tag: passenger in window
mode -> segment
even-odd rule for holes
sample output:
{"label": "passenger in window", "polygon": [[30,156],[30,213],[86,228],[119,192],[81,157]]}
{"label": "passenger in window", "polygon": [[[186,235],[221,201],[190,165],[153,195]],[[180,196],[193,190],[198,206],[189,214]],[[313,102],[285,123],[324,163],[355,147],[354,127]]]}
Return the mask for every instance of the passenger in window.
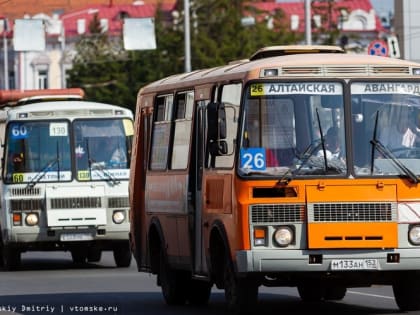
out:
{"label": "passenger in window", "polygon": [[280,165],[276,156],[275,149],[271,149],[267,148],[266,151],[266,166],[269,167],[275,167],[280,166]]}
{"label": "passenger in window", "polygon": [[98,163],[102,166],[108,168],[125,168],[127,164],[127,158],[126,153],[123,148],[119,142],[117,137],[104,137],[98,141],[93,157],[94,162]]}
{"label": "passenger in window", "polygon": [[396,120],[392,121],[388,126],[382,129],[379,137],[379,141],[386,147],[391,151],[401,149],[408,148],[412,148],[416,142],[417,134],[414,124],[410,118],[408,111],[403,111],[398,115]]}
{"label": "passenger in window", "polygon": [[13,166],[13,171],[16,172],[20,172],[24,171],[24,157],[23,153],[18,153],[20,154],[12,154],[12,158],[11,158]]}
{"label": "passenger in window", "polygon": [[[327,159],[340,159],[342,158],[342,154],[340,146],[339,135],[339,131],[338,127],[333,126],[335,127],[330,127],[327,132],[324,139],[325,143],[325,152]],[[317,154],[318,157],[323,157],[324,155],[324,151],[322,148]]]}

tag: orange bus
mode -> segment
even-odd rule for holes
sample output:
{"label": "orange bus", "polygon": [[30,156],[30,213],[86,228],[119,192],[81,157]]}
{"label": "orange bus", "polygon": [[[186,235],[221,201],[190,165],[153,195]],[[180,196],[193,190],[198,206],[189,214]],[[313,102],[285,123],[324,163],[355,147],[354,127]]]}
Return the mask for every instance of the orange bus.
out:
{"label": "orange bus", "polygon": [[138,94],[129,189],[131,217],[130,243],[139,271],[155,274],[167,304],[206,304],[213,285],[224,290],[227,307],[236,313],[246,313],[257,304],[259,286],[296,286],[303,301],[336,300],[344,299],[348,287],[368,287],[374,284],[392,286],[396,302],[401,310],[419,310],[420,304],[420,215],[420,63],[375,56],[346,54],[336,47],[298,46],[265,47],[249,58],[223,66],[170,76],[142,88]]}

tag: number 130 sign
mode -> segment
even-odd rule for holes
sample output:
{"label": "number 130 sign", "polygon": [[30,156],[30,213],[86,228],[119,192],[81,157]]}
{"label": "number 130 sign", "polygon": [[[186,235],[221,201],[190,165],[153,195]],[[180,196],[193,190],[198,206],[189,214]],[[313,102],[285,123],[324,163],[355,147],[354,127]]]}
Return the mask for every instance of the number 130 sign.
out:
{"label": "number 130 sign", "polygon": [[247,149],[242,148],[240,152],[241,158],[241,168],[256,170],[265,170],[266,168],[266,156],[265,149],[263,148],[245,148]]}

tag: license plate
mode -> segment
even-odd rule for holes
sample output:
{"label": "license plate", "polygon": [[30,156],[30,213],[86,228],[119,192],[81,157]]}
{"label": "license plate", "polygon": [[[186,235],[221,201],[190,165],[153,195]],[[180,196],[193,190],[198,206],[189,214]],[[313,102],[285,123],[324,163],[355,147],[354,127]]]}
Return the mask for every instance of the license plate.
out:
{"label": "license plate", "polygon": [[89,241],[93,240],[93,238],[92,234],[88,233],[68,233],[64,234],[61,234],[60,237],[60,241],[64,241],[62,242],[69,241]]}
{"label": "license plate", "polygon": [[341,260],[332,260],[331,265],[331,269],[334,270],[378,270],[379,268],[379,264],[377,260],[378,259],[345,259]]}

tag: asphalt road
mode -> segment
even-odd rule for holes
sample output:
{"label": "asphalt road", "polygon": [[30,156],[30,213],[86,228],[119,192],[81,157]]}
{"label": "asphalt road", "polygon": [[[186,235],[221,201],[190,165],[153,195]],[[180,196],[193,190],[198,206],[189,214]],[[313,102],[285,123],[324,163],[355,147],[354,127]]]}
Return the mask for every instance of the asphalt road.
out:
{"label": "asphalt road", "polygon": [[[208,306],[200,308],[188,306],[169,307],[165,304],[161,295],[160,288],[156,286],[156,276],[137,272],[134,259],[129,268],[116,268],[111,253],[105,253],[99,263],[77,266],[73,265],[70,254],[59,252],[36,252],[22,254],[22,266],[18,271],[10,272],[0,271],[0,314],[38,314],[71,315],[78,314],[101,315],[113,314],[120,315],[132,314],[151,315],[182,315],[196,314],[205,315],[227,315],[224,306],[224,298],[223,291],[213,289],[211,298]],[[420,312],[400,313],[394,301],[391,287],[385,286],[377,286],[369,288],[350,288],[345,298],[339,302],[324,302],[317,304],[309,305],[300,301],[296,288],[260,288],[258,314],[270,315],[323,314],[345,315],[349,314],[366,315],[395,314],[420,314]]]}

